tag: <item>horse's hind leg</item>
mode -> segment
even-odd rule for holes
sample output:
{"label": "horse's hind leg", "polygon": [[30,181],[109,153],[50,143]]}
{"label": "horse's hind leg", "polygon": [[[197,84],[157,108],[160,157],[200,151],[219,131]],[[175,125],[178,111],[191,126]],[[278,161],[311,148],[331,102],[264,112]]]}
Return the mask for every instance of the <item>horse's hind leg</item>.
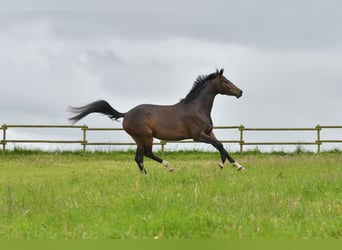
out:
{"label": "horse's hind leg", "polygon": [[166,167],[167,167],[170,172],[173,172],[174,170],[174,168],[166,161],[160,158],[153,154],[152,149],[153,142],[153,138],[150,139],[146,140],[145,139],[144,148],[144,152],[145,156],[150,158],[160,163]]}
{"label": "horse's hind leg", "polygon": [[147,172],[145,168],[143,162],[144,152],[144,148],[141,144],[140,146],[137,142],[137,148],[136,153],[135,160],[139,168],[142,173],[147,174]]}
{"label": "horse's hind leg", "polygon": [[166,161],[156,156],[152,153],[152,151],[148,152],[145,152],[145,156],[146,156],[160,163],[166,167],[167,167],[170,172],[173,172],[174,170],[174,168]]}

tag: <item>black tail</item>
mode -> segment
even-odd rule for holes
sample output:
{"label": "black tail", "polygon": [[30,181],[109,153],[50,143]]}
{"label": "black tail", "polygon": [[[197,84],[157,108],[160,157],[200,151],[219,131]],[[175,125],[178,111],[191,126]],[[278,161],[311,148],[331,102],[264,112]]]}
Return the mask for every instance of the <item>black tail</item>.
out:
{"label": "black tail", "polygon": [[80,120],[86,116],[91,113],[99,113],[104,114],[108,116],[112,119],[116,119],[124,117],[126,115],[123,113],[121,113],[111,107],[109,103],[103,100],[98,100],[100,101],[97,101],[81,107],[70,107],[71,112],[77,114],[69,119],[73,124]]}

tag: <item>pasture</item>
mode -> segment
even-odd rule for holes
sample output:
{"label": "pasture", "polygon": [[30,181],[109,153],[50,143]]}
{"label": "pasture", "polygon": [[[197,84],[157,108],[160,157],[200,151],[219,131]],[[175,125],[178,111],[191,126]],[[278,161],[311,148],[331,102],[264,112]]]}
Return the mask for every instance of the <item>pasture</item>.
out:
{"label": "pasture", "polygon": [[265,154],[250,152],[243,155],[233,155],[247,170],[239,173],[227,163],[222,171],[217,166],[219,153],[195,152],[167,152],[164,157],[175,167],[175,173],[169,173],[166,168],[155,162],[146,158],[145,163],[148,175],[141,174],[134,161],[134,152],[99,152],[91,153],[69,152],[49,153],[21,150],[8,153],[5,157],[0,157],[0,239],[7,239],[331,239],[342,238],[342,154],[338,152],[323,153],[319,155],[307,153],[285,154],[281,153]]}

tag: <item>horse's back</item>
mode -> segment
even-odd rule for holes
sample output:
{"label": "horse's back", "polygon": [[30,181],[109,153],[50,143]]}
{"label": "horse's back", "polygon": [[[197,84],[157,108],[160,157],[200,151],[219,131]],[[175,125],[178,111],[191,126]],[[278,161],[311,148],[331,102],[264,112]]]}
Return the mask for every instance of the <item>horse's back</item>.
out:
{"label": "horse's back", "polygon": [[179,112],[175,106],[176,105],[160,105],[146,104],[142,104],[133,108],[125,114],[124,124],[133,126],[138,125],[144,124],[152,126],[153,125],[160,124],[165,126],[168,124],[173,123],[173,121],[179,117]]}

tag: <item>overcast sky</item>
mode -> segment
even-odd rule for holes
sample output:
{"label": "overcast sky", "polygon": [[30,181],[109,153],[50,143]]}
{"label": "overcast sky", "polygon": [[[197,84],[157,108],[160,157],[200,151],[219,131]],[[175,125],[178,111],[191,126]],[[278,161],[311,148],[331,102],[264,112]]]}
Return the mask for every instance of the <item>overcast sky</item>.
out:
{"label": "overcast sky", "polygon": [[[342,28],[342,1],[320,1],[300,0],[275,1],[269,0],[247,1],[214,0],[188,1],[135,1],[131,0],[117,1],[62,0],[56,1],[4,1],[0,0],[0,124],[67,124],[70,114],[66,111],[69,105],[81,105],[104,98],[122,113],[141,103],[174,104],[187,95],[197,75],[213,73],[216,68],[225,68],[225,76],[245,92],[241,99],[221,95],[216,98],[212,115],[215,125],[282,126],[342,125],[341,109],[342,105]],[[105,117],[93,115],[80,122],[95,126],[121,126]]]}

